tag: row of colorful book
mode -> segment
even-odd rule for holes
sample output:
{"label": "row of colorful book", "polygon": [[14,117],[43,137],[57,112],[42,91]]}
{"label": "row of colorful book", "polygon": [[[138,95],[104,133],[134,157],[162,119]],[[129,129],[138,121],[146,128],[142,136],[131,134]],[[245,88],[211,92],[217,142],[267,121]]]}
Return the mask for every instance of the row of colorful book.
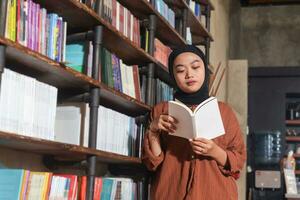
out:
{"label": "row of colorful book", "polygon": [[[141,145],[143,134],[143,129],[137,127],[135,119],[107,108],[100,106],[98,113],[97,145],[97,149],[100,150],[111,152],[128,156],[140,156]],[[65,104],[57,106],[57,111],[55,127],[55,140],[60,142],[78,145],[80,144],[88,148],[89,130],[89,116],[90,110],[88,104],[83,103],[69,104]]]}
{"label": "row of colorful book", "polygon": [[[104,83],[110,87],[115,89],[128,95],[138,100],[142,100],[141,99],[139,72],[138,65],[128,66],[120,59],[114,54],[110,52],[104,48],[102,48],[101,53],[101,68],[99,71],[99,81]],[[92,73],[92,66],[93,46],[92,42],[87,41],[85,42],[78,42],[67,45],[66,50],[66,57],[67,65],[73,68],[78,71],[86,74],[91,77]]]}
{"label": "row of colorful book", "polygon": [[[47,172],[37,172],[21,169],[0,169],[0,199],[7,200],[73,200],[85,200],[86,198],[87,177],[85,176],[80,177],[75,175],[67,174],[59,174]],[[94,187],[94,200],[110,200],[112,199],[125,200],[129,199],[133,200],[137,200],[138,185],[130,179],[124,178],[108,178],[96,177]]]}
{"label": "row of colorful book", "polygon": [[5,68],[2,76],[0,98],[0,130],[8,132],[17,133],[23,135],[46,139],[53,140],[54,138],[54,127],[56,111],[57,97],[57,88],[38,81],[35,79],[15,72]]}
{"label": "row of colorful book", "polygon": [[165,2],[164,0],[155,0],[155,8],[169,23],[174,29],[175,27],[175,13],[172,9],[171,10]]}
{"label": "row of colorful book", "polygon": [[[100,16],[111,24],[120,32],[125,36],[132,41],[139,47],[141,46],[140,43],[140,26],[139,19],[134,16],[130,11],[116,0],[101,0],[100,3],[99,9],[100,13],[99,14]],[[95,6],[96,2],[94,1],[85,1],[86,4],[94,9],[95,9]]]}
{"label": "row of colorful book", "polygon": [[67,22],[63,21],[62,17],[61,17],[54,13],[49,13],[46,9],[41,7],[38,3],[34,3],[33,0],[9,0],[7,4],[6,15],[5,37],[13,41],[17,42],[30,49],[38,52],[49,57],[54,60],[60,62],[64,61],[67,27]]}

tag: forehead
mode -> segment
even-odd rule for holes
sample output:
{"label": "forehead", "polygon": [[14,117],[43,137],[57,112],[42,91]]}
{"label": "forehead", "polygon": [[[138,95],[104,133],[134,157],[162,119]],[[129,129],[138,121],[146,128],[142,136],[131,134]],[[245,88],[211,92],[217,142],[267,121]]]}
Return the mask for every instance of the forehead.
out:
{"label": "forehead", "polygon": [[175,58],[173,66],[175,66],[179,64],[189,64],[196,60],[200,60],[198,61],[203,62],[201,58],[196,54],[191,52],[185,52],[180,54]]}

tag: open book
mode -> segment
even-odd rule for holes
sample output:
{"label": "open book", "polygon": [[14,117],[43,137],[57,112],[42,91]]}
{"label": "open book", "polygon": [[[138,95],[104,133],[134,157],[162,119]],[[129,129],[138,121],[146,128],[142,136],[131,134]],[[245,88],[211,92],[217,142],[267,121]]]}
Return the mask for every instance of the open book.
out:
{"label": "open book", "polygon": [[223,135],[225,132],[217,100],[215,97],[210,97],[197,106],[194,112],[189,108],[181,102],[173,101],[169,101],[169,115],[177,119],[178,123],[176,125],[177,129],[176,129],[175,133],[169,134],[189,139],[197,138],[201,138],[212,139],[219,136]]}

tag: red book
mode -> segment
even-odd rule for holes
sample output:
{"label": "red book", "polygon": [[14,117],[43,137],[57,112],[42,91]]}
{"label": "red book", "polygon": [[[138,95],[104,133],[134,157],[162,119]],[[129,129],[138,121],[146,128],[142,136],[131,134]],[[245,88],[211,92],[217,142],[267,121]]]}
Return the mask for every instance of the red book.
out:
{"label": "red book", "polygon": [[120,15],[119,26],[120,24],[119,29],[120,27],[119,31],[122,33],[124,33],[124,8],[120,3]]}
{"label": "red book", "polygon": [[138,101],[141,101],[140,83],[139,76],[139,70],[137,65],[134,65],[132,66],[133,70],[133,76],[134,82],[135,96]]}
{"label": "red book", "polygon": [[127,26],[126,24],[127,28],[127,33],[126,34],[129,39],[130,39],[131,31],[131,15],[132,15],[130,11],[128,9],[127,16]]}
{"label": "red book", "polygon": [[98,200],[101,199],[102,185],[102,178],[98,177],[95,178],[94,191],[94,200]]}
{"label": "red book", "polygon": [[86,193],[87,181],[87,177],[86,176],[82,176],[81,179],[81,185],[80,189],[81,187],[80,192],[80,200],[85,200],[86,198]]}
{"label": "red book", "polygon": [[117,5],[115,4],[117,4],[116,0],[112,0],[112,24],[115,28],[116,27],[116,23],[117,13],[117,9],[116,11],[117,7],[116,9]]}

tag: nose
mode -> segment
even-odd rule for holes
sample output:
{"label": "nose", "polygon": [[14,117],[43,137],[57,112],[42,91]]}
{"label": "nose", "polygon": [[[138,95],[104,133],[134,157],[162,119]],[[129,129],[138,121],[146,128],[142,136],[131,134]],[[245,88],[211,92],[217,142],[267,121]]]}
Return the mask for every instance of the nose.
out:
{"label": "nose", "polygon": [[188,79],[192,77],[191,72],[189,68],[186,69],[186,74],[185,78]]}

